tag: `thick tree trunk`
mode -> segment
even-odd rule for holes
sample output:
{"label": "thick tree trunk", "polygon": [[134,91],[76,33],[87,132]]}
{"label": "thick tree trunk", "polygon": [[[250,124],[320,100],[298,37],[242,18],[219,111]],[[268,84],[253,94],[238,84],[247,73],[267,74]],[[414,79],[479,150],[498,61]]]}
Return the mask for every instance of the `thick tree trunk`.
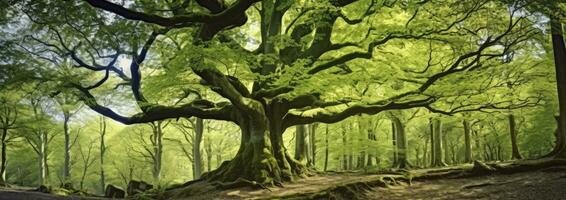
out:
{"label": "thick tree trunk", "polygon": [[0,171],[0,186],[2,186],[6,185],[6,170],[7,164],[6,166],[7,160],[7,144],[6,140],[7,138],[8,130],[7,128],[3,128],[2,130],[1,143],[1,152]]}
{"label": "thick tree trunk", "polygon": [[195,123],[195,137],[193,143],[192,152],[193,150],[193,177],[194,179],[198,179],[201,177],[203,169],[202,158],[200,147],[202,140],[203,135],[204,127],[203,119],[199,118],[196,118]]}
{"label": "thick tree trunk", "polygon": [[71,139],[70,135],[69,126],[70,113],[66,111],[63,112],[64,118],[63,124],[64,130],[64,158],[63,173],[63,177],[64,185],[70,181],[71,171],[70,173],[71,167]]}
{"label": "thick tree trunk", "polygon": [[243,182],[255,181],[255,184],[268,185],[280,185],[285,181],[291,181],[297,176],[302,176],[307,172],[306,167],[290,156],[287,152],[283,145],[282,133],[284,131],[279,123],[274,121],[270,124],[265,120],[257,117],[242,116],[238,121],[242,134],[240,147],[235,157],[230,161],[226,161],[217,169],[208,173],[203,174],[203,178],[210,181],[218,181],[236,184]]}
{"label": "thick tree trunk", "polygon": [[465,145],[465,157],[464,162],[467,163],[471,163],[473,160],[472,149],[470,124],[468,120],[463,120],[464,133]]}
{"label": "thick tree trunk", "polygon": [[442,123],[440,119],[434,119],[433,122],[432,139],[432,143],[431,147],[432,151],[432,157],[433,157],[431,165],[433,167],[439,167],[446,166],[446,164],[444,160],[444,155],[442,142],[443,138],[442,127]]}
{"label": "thick tree trunk", "polygon": [[509,128],[511,140],[512,154],[512,159],[522,159],[522,155],[521,157],[518,147],[517,140],[517,134],[515,118],[513,114],[511,114],[508,116],[509,124]]}
{"label": "thick tree trunk", "polygon": [[410,166],[407,156],[407,146],[408,144],[406,139],[405,128],[404,126],[398,117],[394,116],[392,116],[392,122],[394,126],[397,151],[398,152],[396,158],[398,159],[393,163],[397,164],[393,167],[398,168],[409,168]]}
{"label": "thick tree trunk", "polygon": [[562,24],[559,21],[555,16],[550,16],[552,40],[553,45],[556,74],[557,85],[559,104],[559,113],[558,122],[557,141],[554,150],[550,153],[559,158],[566,158],[566,91],[566,47],[564,41]]}
{"label": "thick tree trunk", "polygon": [[105,175],[104,164],[104,160],[106,149],[105,141],[106,129],[106,121],[105,117],[100,117],[100,128],[99,126],[100,134],[100,145],[99,149],[100,168],[100,191],[103,193],[105,189],[106,184],[105,183]]}

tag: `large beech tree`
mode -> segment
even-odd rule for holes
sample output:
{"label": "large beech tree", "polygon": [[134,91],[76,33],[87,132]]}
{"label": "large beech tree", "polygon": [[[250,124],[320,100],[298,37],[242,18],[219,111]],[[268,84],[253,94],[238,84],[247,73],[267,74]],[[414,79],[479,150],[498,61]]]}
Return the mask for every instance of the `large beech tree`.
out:
{"label": "large beech tree", "polygon": [[[445,91],[444,85],[462,80],[476,78],[487,69],[503,65],[502,58],[524,45],[538,32],[526,14],[519,12],[521,4],[507,5],[500,1],[482,0],[459,1],[455,0],[432,1],[346,0],[314,1],[289,0],[183,1],[128,1],[124,4],[103,0],[47,2],[24,1],[14,6],[26,14],[27,22],[19,25],[29,27],[22,47],[32,55],[53,64],[69,62],[77,68],[66,79],[48,78],[60,84],[59,92],[74,93],[91,109],[107,117],[125,124],[148,123],[168,119],[195,117],[233,122],[241,128],[241,144],[235,157],[215,170],[202,175],[204,180],[229,182],[254,181],[259,184],[278,185],[305,173],[308,169],[288,154],[281,135],[290,127],[314,123],[335,123],[354,115],[367,114],[371,115],[390,110],[423,107],[433,112],[447,114],[466,111],[488,109],[511,109],[517,105],[532,103],[529,97],[513,101],[495,101],[484,96],[492,86],[488,83],[473,89]],[[137,104],[138,114],[128,115],[97,103],[97,92],[110,91],[131,95]],[[364,96],[352,96],[350,91],[360,82],[370,83]],[[217,98],[201,99],[200,90],[215,94]],[[129,68],[123,69],[119,63],[129,62]],[[161,100],[170,96],[170,101]]]}

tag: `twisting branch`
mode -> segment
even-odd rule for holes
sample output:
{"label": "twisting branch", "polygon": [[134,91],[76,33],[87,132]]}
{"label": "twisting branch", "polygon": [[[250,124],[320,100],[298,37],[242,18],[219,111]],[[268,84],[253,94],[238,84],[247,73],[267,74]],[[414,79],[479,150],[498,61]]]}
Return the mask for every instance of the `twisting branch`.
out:
{"label": "twisting branch", "polygon": [[215,119],[235,122],[236,120],[234,108],[230,103],[215,103],[205,100],[195,100],[188,103],[175,106],[171,106],[153,105],[147,108],[145,112],[136,114],[129,117],[123,116],[115,112],[111,109],[97,103],[95,97],[87,89],[75,84],[70,86],[80,91],[81,95],[79,96],[82,101],[93,110],[105,116],[124,124],[130,124],[145,123],[167,119],[186,117],[190,117],[193,116],[205,119]]}
{"label": "twisting branch", "polygon": [[[131,87],[135,100],[139,102],[147,102],[140,90],[141,88],[141,77],[140,66],[144,61],[147,55],[147,53],[156,39],[158,35],[164,34],[170,30],[166,28],[152,32],[142,48],[139,54],[134,53],[134,58],[133,58],[130,66],[131,78]],[[145,110],[144,106],[141,104],[139,104],[141,109]]]}
{"label": "twisting branch", "polygon": [[106,0],[83,0],[92,6],[98,8],[108,11],[128,19],[142,21],[155,24],[166,27],[192,27],[201,24],[206,26],[207,33],[200,33],[206,35],[206,37],[202,36],[202,38],[209,39],[219,31],[226,28],[243,25],[242,20],[248,20],[245,16],[245,11],[255,3],[261,0],[241,0],[237,1],[230,6],[226,8],[222,5],[218,5],[207,1],[198,1],[199,4],[212,12],[211,14],[201,13],[185,13],[181,15],[177,15],[172,17],[165,17],[132,10]]}
{"label": "twisting branch", "polygon": [[[312,110],[302,111],[292,110],[284,117],[284,126],[289,127],[294,125],[314,123],[314,122],[331,123],[337,122],[357,114],[367,114],[372,115],[387,110],[406,109],[426,106],[435,101],[435,98],[430,97],[415,100],[400,102],[382,101],[366,104],[361,103],[348,106],[349,105],[342,105],[325,108],[317,108]],[[341,109],[338,107],[347,107]]]}

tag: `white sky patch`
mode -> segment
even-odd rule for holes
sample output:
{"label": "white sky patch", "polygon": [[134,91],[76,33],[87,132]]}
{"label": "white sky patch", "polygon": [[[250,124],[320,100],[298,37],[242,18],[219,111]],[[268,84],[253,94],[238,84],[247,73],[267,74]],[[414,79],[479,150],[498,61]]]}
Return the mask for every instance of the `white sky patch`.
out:
{"label": "white sky patch", "polygon": [[128,76],[132,75],[131,74],[129,70],[130,65],[132,61],[129,57],[121,56],[117,59],[116,65],[118,69],[122,69],[124,73]]}

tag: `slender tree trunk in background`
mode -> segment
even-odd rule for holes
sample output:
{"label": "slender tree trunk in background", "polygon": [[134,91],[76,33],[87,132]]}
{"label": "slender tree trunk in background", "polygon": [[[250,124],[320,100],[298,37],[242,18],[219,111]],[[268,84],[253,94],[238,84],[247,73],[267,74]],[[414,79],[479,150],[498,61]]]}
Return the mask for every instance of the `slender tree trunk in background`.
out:
{"label": "slender tree trunk in background", "polygon": [[[369,145],[368,150],[367,166],[369,167],[374,165],[373,160],[375,159],[373,145]],[[376,136],[373,129],[369,128],[368,127],[367,133],[368,131],[368,137],[370,144],[371,144],[376,141]]]}
{"label": "slender tree trunk in background", "polygon": [[200,147],[202,140],[203,133],[204,129],[204,126],[203,119],[199,118],[196,118],[195,123],[195,138],[193,142],[193,149],[192,147],[193,155],[193,167],[194,165],[193,177],[194,179],[198,179],[201,177],[203,169],[202,158]]}
{"label": "slender tree trunk in background", "polygon": [[477,155],[476,159],[480,159],[482,154],[481,149],[482,151],[482,147],[480,141],[480,132],[482,127],[480,125],[479,129],[475,130],[473,130],[475,146],[476,154]]}
{"label": "slender tree trunk in background", "polygon": [[328,139],[329,129],[328,124],[326,125],[325,138],[325,152],[324,167],[324,171],[327,171],[328,164],[329,150],[329,143]]}
{"label": "slender tree trunk in background", "polygon": [[442,151],[444,155],[443,157],[443,161],[447,164],[448,161],[451,161],[450,156],[450,146],[448,144],[446,134],[448,132],[444,132],[442,129],[441,131],[441,136],[439,137],[441,140]]}
{"label": "slender tree trunk in background", "polygon": [[7,149],[7,145],[6,138],[7,140],[8,129],[7,127],[3,127],[2,131],[1,142],[2,148],[1,146],[1,151],[0,172],[0,186],[5,186],[7,182],[6,181],[6,177]]}
{"label": "slender tree trunk in background", "polygon": [[159,185],[161,176],[162,161],[163,151],[163,138],[162,121],[159,121],[155,123],[152,123],[153,133],[152,141],[153,147],[154,156],[153,161],[153,168],[152,172],[154,183],[155,185]]}
{"label": "slender tree trunk in background", "polygon": [[212,151],[212,147],[210,137],[209,139],[205,141],[206,146],[205,149],[207,161],[207,170],[209,173],[212,169],[211,160],[212,162],[212,156],[213,152]]}
{"label": "slender tree trunk in background", "polygon": [[486,160],[489,161],[495,160],[494,157],[494,152],[493,148],[494,149],[492,144],[490,144],[487,140],[487,138],[483,138],[486,140],[484,140],[486,144],[487,150],[486,148],[487,155]]}
{"label": "slender tree trunk in background", "polygon": [[559,110],[558,122],[557,141],[551,155],[555,155],[557,158],[566,158],[566,47],[564,41],[562,24],[560,22],[555,16],[550,16],[551,30],[555,65],[557,85],[558,96],[559,102]]}
{"label": "slender tree trunk in background", "polygon": [[305,131],[303,137],[304,135],[304,146],[306,162],[306,166],[308,167],[312,167],[312,157],[311,150],[312,146],[310,139],[311,130],[310,125],[304,125]]}
{"label": "slender tree trunk in background", "polygon": [[447,143],[450,148],[451,164],[457,164],[456,149],[456,144],[447,141]]}
{"label": "slender tree trunk in background", "polygon": [[511,139],[512,154],[511,158],[514,159],[522,159],[522,155],[521,157],[518,147],[517,140],[517,134],[515,118],[513,114],[511,114],[508,116],[509,124],[509,128]]}
{"label": "slender tree trunk in background", "polygon": [[64,119],[63,123],[64,131],[64,155],[63,176],[63,180],[64,184],[70,181],[71,159],[71,141],[69,126],[68,126],[70,118],[70,113],[67,111],[63,111]]}
{"label": "slender tree trunk in background", "polygon": [[41,132],[39,138],[40,139],[39,144],[38,152],[39,176],[39,181],[40,185],[45,185],[47,182],[47,158],[46,160],[47,154],[47,136],[46,132],[42,131]]}
{"label": "slender tree trunk in background", "polygon": [[348,170],[348,160],[347,151],[346,147],[348,146],[347,143],[347,134],[345,128],[343,128],[342,137],[342,145],[343,143],[341,150],[342,148],[343,157],[342,161],[344,170]]}
{"label": "slender tree trunk in background", "polygon": [[392,119],[391,123],[392,143],[393,154],[392,163],[393,161],[392,166],[395,167],[399,164],[397,162],[398,160],[398,154],[397,137],[397,132],[395,124]]}
{"label": "slender tree trunk in background", "polygon": [[447,166],[444,160],[443,141],[442,143],[443,138],[442,127],[442,123],[440,119],[435,119],[433,120],[434,124],[433,127],[432,142],[432,146],[433,154],[432,152],[433,159],[431,165],[431,166],[436,167],[438,167]]}
{"label": "slender tree trunk in background", "polygon": [[100,189],[101,193],[104,193],[105,187],[106,185],[105,180],[104,159],[105,154],[106,150],[105,140],[106,130],[106,118],[101,116],[100,119],[99,132],[100,130],[100,147],[99,151],[100,151],[99,157],[100,161]]}
{"label": "slender tree trunk in background", "polygon": [[[352,150],[350,147],[350,151],[348,155],[348,162],[347,169],[350,170],[354,169],[353,162],[353,158],[354,158],[352,154]],[[350,146],[352,146],[351,144]]]}
{"label": "slender tree trunk in background", "polygon": [[307,149],[306,148],[306,125],[298,125],[296,126],[295,139],[295,154],[294,158],[298,161],[303,162],[306,158]]}
{"label": "slender tree trunk in background", "polygon": [[308,165],[307,166],[311,167],[315,167],[316,163],[316,130],[318,126],[317,122],[309,125],[309,143],[310,145],[309,152],[311,160],[310,160]]}
{"label": "slender tree trunk in background", "polygon": [[421,165],[420,160],[421,160],[420,157],[420,147],[418,146],[416,147],[415,148],[415,163],[414,163],[416,167],[419,167]]}
{"label": "slender tree trunk in background", "polygon": [[427,163],[429,160],[428,156],[429,154],[428,152],[430,139],[428,138],[429,134],[427,134],[427,138],[425,138],[425,142],[423,150],[423,155],[420,157],[422,157],[421,166],[426,167],[424,166],[428,166],[428,163]]}
{"label": "slender tree trunk in background", "polygon": [[497,155],[497,160],[499,161],[503,161],[503,154],[501,153],[501,149],[504,149],[502,148],[501,148],[501,144],[498,143],[497,146],[495,153],[496,157]]}
{"label": "slender tree trunk in background", "polygon": [[393,167],[398,168],[409,168],[410,166],[407,156],[407,146],[408,144],[406,139],[405,128],[404,126],[398,117],[394,116],[392,116],[392,123],[393,123],[396,142],[396,149],[398,153],[396,155],[397,160],[393,163],[397,164]]}
{"label": "slender tree trunk in background", "polygon": [[79,149],[80,153],[83,163],[83,168],[80,180],[80,190],[83,191],[85,179],[87,174],[87,172],[91,165],[94,164],[95,159],[92,159],[92,155],[91,153],[94,147],[94,143],[90,143],[88,146],[87,154],[85,156],[85,154],[80,143],[79,144]]}
{"label": "slender tree trunk in background", "polygon": [[430,139],[430,166],[433,167],[434,167],[435,159],[435,144],[434,138],[435,138],[434,134],[435,128],[434,129],[435,124],[434,120],[431,118],[429,119]]}
{"label": "slender tree trunk in background", "polygon": [[471,163],[473,160],[472,149],[470,124],[468,120],[463,120],[464,133],[465,145],[465,155],[464,162],[467,163]]}

